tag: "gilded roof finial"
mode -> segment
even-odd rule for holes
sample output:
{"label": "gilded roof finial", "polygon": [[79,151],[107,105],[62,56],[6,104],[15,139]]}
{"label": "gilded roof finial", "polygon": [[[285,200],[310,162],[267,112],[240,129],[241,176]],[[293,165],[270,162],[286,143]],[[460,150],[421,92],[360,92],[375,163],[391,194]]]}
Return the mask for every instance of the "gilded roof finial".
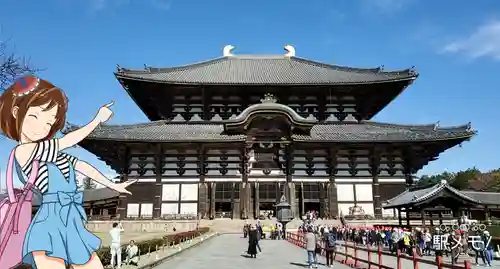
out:
{"label": "gilded roof finial", "polygon": [[265,94],[263,99],[260,100],[262,104],[263,103],[276,103],[277,101],[277,100],[274,96],[273,94],[268,93],[266,94]]}
{"label": "gilded roof finial", "polygon": [[226,45],[223,49],[223,56],[225,57],[229,56],[233,56],[233,55],[232,51],[236,48],[234,46],[230,45]]}
{"label": "gilded roof finial", "polygon": [[285,45],[284,48],[287,52],[285,55],[285,56],[290,57],[294,57],[296,52],[294,47],[290,45]]}

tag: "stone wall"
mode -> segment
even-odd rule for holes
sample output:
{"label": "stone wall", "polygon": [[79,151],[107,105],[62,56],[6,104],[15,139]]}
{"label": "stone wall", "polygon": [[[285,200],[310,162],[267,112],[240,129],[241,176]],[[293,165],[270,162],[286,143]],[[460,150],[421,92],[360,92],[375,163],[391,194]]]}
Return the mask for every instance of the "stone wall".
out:
{"label": "stone wall", "polygon": [[[142,232],[145,230],[149,232],[158,232],[171,231],[175,227],[178,232],[192,230],[196,229],[197,224],[196,221],[190,220],[174,220],[176,221],[168,220],[125,220],[121,222],[125,232]],[[86,226],[89,231],[94,232],[108,232],[112,228],[112,224],[116,221],[89,221]]]}

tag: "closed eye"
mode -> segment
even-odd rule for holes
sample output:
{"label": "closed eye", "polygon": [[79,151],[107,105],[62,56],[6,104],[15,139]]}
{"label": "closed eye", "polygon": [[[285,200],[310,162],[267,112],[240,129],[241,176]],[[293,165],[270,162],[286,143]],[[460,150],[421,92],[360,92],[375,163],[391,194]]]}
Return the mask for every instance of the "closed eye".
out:
{"label": "closed eye", "polygon": [[30,116],[36,119],[37,119],[39,118],[35,115],[31,114],[27,115]]}

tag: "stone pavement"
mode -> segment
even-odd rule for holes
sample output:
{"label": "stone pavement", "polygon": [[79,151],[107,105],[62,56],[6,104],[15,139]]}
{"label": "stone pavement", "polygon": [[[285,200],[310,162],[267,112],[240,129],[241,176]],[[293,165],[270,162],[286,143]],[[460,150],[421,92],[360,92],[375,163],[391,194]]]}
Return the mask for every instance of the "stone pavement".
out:
{"label": "stone pavement", "polygon": [[145,254],[140,256],[139,264],[138,268],[137,266],[127,265],[123,264],[121,268],[124,269],[131,269],[146,268],[151,267],[153,263],[159,262],[163,259],[165,259],[175,255],[182,251],[190,251],[186,249],[191,247],[195,248],[199,244],[213,236],[216,236],[215,233],[210,233],[196,238],[192,239],[194,240],[184,242],[174,247],[166,247],[163,249],[161,249],[157,252],[153,252],[149,254]]}
{"label": "stone pavement", "polygon": [[[176,256],[155,268],[156,269],[207,269],[211,268],[224,269],[231,269],[235,268],[242,269],[280,269],[307,268],[307,258],[305,250],[283,240],[261,240],[260,244],[263,252],[257,255],[257,259],[246,258],[245,254],[248,244],[248,240],[240,235],[234,234],[226,234],[214,238],[199,246],[186,251]],[[350,267],[337,263],[334,268],[339,269],[346,269]],[[325,263],[324,258],[320,258],[320,263]]]}
{"label": "stone pavement", "polygon": [[[382,263],[385,265],[393,267],[393,268],[397,268],[397,258],[393,256],[383,255],[382,259]],[[406,269],[413,268],[413,261],[405,259],[402,259],[402,268]],[[361,259],[368,260],[368,253],[362,250],[358,250],[358,257]],[[432,265],[423,263],[419,263],[419,269],[434,269],[437,267]],[[491,268],[500,268],[500,261],[493,261]],[[378,253],[372,253],[372,262],[378,262]],[[423,259],[434,261],[435,257],[433,256],[424,256]],[[451,263],[450,258],[445,257],[444,255],[443,260],[446,263]],[[463,267],[464,263],[464,259],[460,258],[458,265]],[[354,250],[348,247],[350,255],[354,255]],[[340,247],[342,248],[338,251],[341,253],[345,253],[344,247]],[[482,268],[482,266],[473,265],[473,268]],[[481,259],[479,259],[480,264],[482,265]],[[344,257],[342,254],[340,257]]]}

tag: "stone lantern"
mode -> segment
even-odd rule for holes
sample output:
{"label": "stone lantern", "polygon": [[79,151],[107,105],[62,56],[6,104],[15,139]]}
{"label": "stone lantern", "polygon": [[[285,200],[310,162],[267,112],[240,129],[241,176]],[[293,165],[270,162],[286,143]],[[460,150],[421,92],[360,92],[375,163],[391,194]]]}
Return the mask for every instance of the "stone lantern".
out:
{"label": "stone lantern", "polygon": [[284,193],[280,199],[280,203],[276,205],[277,219],[282,225],[283,229],[283,233],[286,238],[286,224],[291,221],[293,220],[293,213],[291,209],[291,205],[287,202],[286,195],[285,197]]}

